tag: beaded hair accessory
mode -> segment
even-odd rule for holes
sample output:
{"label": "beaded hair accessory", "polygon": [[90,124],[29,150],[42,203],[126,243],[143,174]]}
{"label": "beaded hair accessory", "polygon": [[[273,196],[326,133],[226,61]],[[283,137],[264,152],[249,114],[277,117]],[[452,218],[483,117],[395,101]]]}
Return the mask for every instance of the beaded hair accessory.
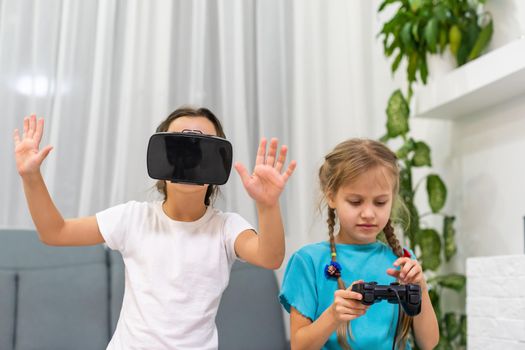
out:
{"label": "beaded hair accessory", "polygon": [[341,276],[341,272],[342,268],[340,264],[336,261],[335,262],[336,253],[332,253],[332,259],[334,259],[329,264],[325,265],[324,271],[325,275],[326,278],[333,279],[337,279]]}

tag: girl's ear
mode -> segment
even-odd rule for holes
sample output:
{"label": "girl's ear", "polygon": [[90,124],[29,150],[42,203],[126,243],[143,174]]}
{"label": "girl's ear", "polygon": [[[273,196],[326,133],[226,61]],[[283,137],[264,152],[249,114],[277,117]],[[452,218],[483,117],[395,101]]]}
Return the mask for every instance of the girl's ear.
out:
{"label": "girl's ear", "polygon": [[328,192],[326,196],[327,200],[327,205],[328,203],[329,208],[334,209],[335,209],[335,202],[334,197],[335,197],[333,193],[332,192]]}

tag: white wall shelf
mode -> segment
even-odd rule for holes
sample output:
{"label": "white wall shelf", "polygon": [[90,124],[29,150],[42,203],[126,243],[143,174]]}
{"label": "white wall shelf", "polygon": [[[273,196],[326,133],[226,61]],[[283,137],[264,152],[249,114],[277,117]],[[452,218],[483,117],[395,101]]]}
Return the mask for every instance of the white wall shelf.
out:
{"label": "white wall shelf", "polygon": [[412,108],[412,115],[416,117],[447,119],[457,119],[465,115],[470,115],[476,112],[505,101],[511,98],[525,93],[525,39],[519,39],[492,51],[464,65],[449,72],[430,83],[417,89],[414,95],[414,104]]}

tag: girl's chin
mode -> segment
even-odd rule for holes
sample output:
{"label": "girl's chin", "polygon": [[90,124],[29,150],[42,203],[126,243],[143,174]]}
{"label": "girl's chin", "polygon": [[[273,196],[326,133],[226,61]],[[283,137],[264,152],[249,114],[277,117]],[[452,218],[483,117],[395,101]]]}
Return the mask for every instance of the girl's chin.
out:
{"label": "girl's chin", "polygon": [[336,243],[347,244],[362,244],[360,245],[368,244],[376,242],[377,234],[373,235],[372,235],[355,234],[351,237],[344,235],[343,236],[339,235],[338,236],[336,240]]}

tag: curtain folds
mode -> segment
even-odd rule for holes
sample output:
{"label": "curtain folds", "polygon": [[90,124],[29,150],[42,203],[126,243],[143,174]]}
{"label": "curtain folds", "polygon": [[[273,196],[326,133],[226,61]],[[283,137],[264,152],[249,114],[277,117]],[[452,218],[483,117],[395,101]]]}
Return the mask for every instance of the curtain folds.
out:
{"label": "curtain folds", "polygon": [[[23,116],[34,113],[47,119],[43,143],[55,146],[43,168],[43,174],[55,203],[65,217],[85,216],[127,200],[150,200],[157,197],[152,188],[154,181],[147,177],[145,161],[147,142],[159,122],[180,105],[206,106],[218,115],[234,148],[234,159],[252,168],[260,136],[277,137],[289,146],[289,156],[299,162],[281,200],[290,252],[306,243],[326,238],[326,227],[321,217],[314,215],[318,197],[317,172],[323,156],[337,143],[349,137],[371,135],[371,70],[369,66],[373,35],[368,29],[373,14],[369,2],[341,0],[220,0],[170,1],[115,0],[93,1],[71,0],[0,0],[0,165],[0,227],[25,228],[32,227],[13,157],[12,130],[22,126]],[[255,207],[234,170],[216,205],[224,210],[238,212],[256,225]]]}

